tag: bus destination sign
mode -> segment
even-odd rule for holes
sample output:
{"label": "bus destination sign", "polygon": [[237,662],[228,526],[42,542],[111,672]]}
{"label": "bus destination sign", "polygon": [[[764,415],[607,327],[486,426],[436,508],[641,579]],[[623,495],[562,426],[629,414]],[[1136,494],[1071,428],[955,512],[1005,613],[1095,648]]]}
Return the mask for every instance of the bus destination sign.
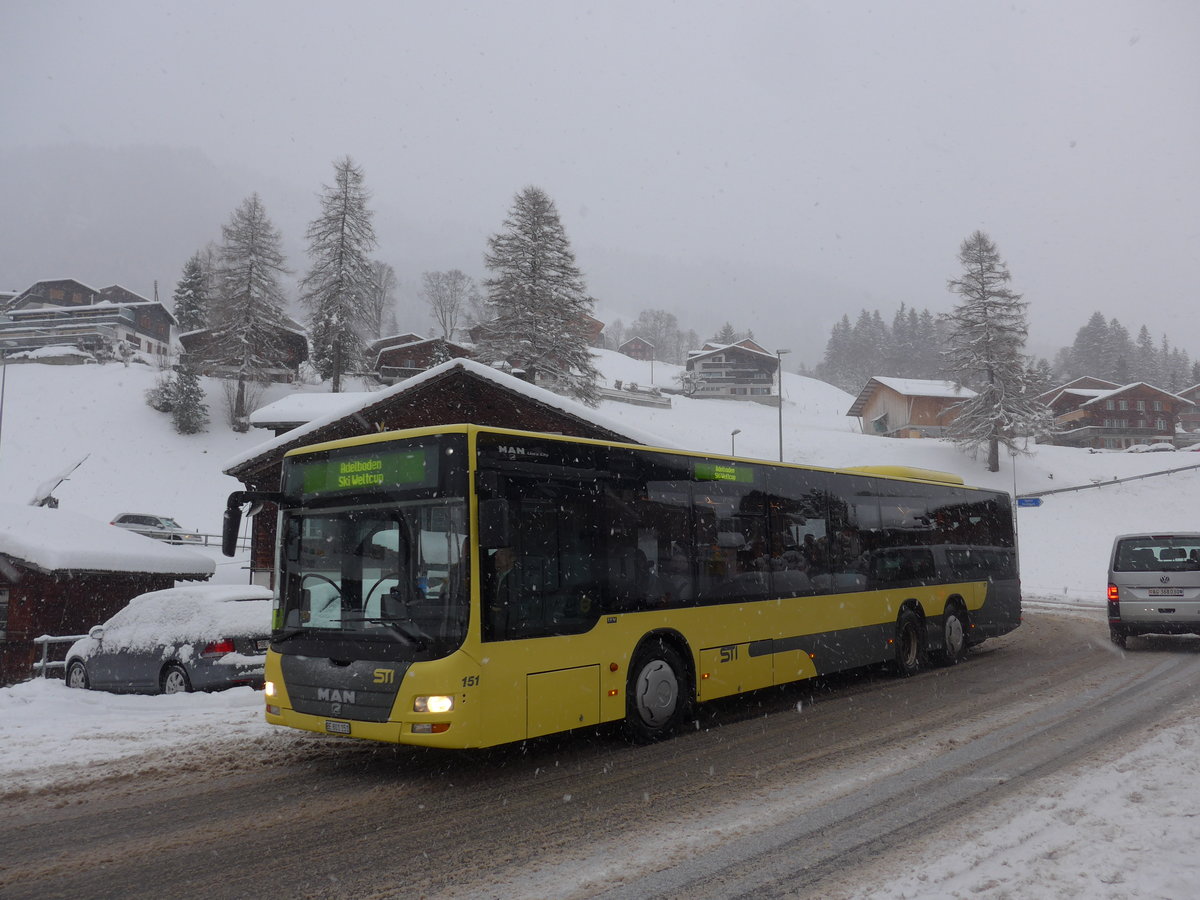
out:
{"label": "bus destination sign", "polygon": [[297,461],[293,463],[300,477],[292,480],[293,484],[299,483],[302,493],[307,496],[340,492],[392,488],[409,488],[431,486],[434,473],[430,460],[430,448],[419,447],[405,450],[384,450],[374,453],[357,452],[352,455],[333,455],[325,459],[309,461]]}
{"label": "bus destination sign", "polygon": [[695,477],[697,481],[723,481],[745,483],[754,483],[754,470],[751,466],[722,463],[708,463],[696,462],[694,467]]}

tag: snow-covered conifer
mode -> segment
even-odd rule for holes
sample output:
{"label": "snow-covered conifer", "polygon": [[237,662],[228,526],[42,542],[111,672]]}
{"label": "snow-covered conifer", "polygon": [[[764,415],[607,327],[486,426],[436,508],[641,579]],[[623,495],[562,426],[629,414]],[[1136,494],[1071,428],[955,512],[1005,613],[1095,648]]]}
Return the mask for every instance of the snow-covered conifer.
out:
{"label": "snow-covered conifer", "polygon": [[959,404],[957,416],[949,427],[949,437],[964,450],[973,455],[986,445],[988,471],[999,471],[999,447],[1002,443],[1013,452],[1025,452],[1017,443],[1018,437],[1049,432],[1053,422],[1049,411],[1028,389],[1028,363],[1023,351],[1028,331],[1025,312],[1028,303],[1007,286],[1012,277],[989,236],[977,230],[960,246],[959,258],[964,270],[959,277],[948,281],[948,289],[962,298],[946,318],[950,327],[946,357],[949,370],[958,383],[972,387],[977,395]]}
{"label": "snow-covered conifer", "polygon": [[539,188],[531,186],[518,193],[500,232],[490,236],[484,262],[493,276],[485,281],[490,316],[476,350],[476,357],[488,365],[503,361],[531,372],[584,403],[594,405],[598,402],[597,373],[588,343],[588,320],[594,308],[553,200]]}
{"label": "snow-covered conifer", "polygon": [[185,263],[181,277],[174,291],[174,313],[179,331],[185,333],[205,327],[208,323],[208,302],[207,281],[203,268],[200,254],[196,253]]}
{"label": "snow-covered conifer", "polygon": [[233,371],[237,381],[237,389],[232,401],[231,417],[235,430],[247,429],[246,383],[264,381],[266,370],[280,366],[285,354],[278,338],[285,300],[279,278],[287,273],[279,232],[270,221],[257,194],[252,194],[234,213],[229,224],[222,227],[222,242],[218,251],[217,284],[209,318],[212,337],[209,361]]}
{"label": "snow-covered conifer", "polygon": [[177,432],[181,434],[194,434],[204,431],[209,422],[208,408],[200,381],[200,376],[194,364],[185,357],[178,369],[173,382],[173,393],[171,411],[172,421]]}
{"label": "snow-covered conifer", "polygon": [[342,374],[361,367],[364,353],[363,333],[371,328],[368,302],[373,282],[372,264],[368,254],[377,246],[362,170],[346,157],[335,163],[335,184],[323,188],[320,213],[307,230],[311,266],[301,283],[301,300],[309,310],[313,363],[324,378],[332,378],[332,392],[341,392]]}

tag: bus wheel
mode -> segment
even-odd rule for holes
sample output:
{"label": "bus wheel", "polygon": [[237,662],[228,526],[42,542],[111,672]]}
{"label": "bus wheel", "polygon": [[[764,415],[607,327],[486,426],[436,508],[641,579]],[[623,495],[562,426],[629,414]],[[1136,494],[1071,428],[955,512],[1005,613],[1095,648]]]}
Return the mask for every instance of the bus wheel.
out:
{"label": "bus wheel", "polygon": [[967,621],[965,612],[957,603],[947,604],[943,617],[941,636],[941,645],[936,654],[937,662],[943,665],[954,665],[965,659],[967,654]]}
{"label": "bus wheel", "polygon": [[1116,646],[1122,649],[1126,649],[1127,645],[1127,634],[1121,626],[1110,625],[1110,640]]}
{"label": "bus wheel", "polygon": [[661,639],[654,639],[640,646],[632,660],[627,691],[627,707],[625,730],[630,739],[638,743],[654,742],[670,735],[683,719],[690,705],[690,694],[684,662],[674,647]]}
{"label": "bus wheel", "polygon": [[164,671],[161,677],[161,690],[163,694],[171,694],[191,691],[191,685],[187,674],[183,667],[177,664],[171,664]]}
{"label": "bus wheel", "polygon": [[920,617],[912,610],[907,608],[902,610],[897,620],[895,643],[895,655],[893,665],[897,673],[906,677],[916,674],[920,670],[922,659],[922,623]]}

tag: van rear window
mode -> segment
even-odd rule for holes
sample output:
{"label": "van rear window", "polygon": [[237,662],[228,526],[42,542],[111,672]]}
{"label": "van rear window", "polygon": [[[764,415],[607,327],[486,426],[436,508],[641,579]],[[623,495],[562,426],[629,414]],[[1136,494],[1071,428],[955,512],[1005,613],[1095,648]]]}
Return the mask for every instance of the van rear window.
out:
{"label": "van rear window", "polygon": [[1142,536],[1119,541],[1114,562],[1114,571],[1123,572],[1150,571],[1181,571],[1200,570],[1200,536]]}

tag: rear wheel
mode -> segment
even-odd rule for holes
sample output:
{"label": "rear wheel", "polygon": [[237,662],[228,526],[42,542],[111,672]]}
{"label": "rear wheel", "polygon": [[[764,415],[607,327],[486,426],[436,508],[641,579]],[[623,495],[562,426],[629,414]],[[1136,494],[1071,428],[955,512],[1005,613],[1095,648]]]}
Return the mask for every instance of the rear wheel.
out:
{"label": "rear wheel", "polygon": [[632,661],[627,689],[627,708],[625,728],[629,737],[640,744],[659,740],[671,734],[684,719],[691,705],[691,688],[683,659],[672,645],[661,639],[654,639],[642,645],[635,654]]}
{"label": "rear wheel", "polygon": [[1128,636],[1125,630],[1120,626],[1114,625],[1110,625],[1110,639],[1113,644],[1122,649],[1126,649]]}
{"label": "rear wheel", "polygon": [[189,678],[184,668],[178,664],[170,664],[163,672],[161,679],[161,689],[163,694],[171,694],[188,692],[192,690]]}
{"label": "rear wheel", "polygon": [[947,604],[943,617],[941,633],[941,645],[935,653],[937,663],[944,665],[954,665],[965,659],[967,654],[967,632],[968,624],[966,614],[962,607],[956,603]]}
{"label": "rear wheel", "polygon": [[70,688],[83,689],[89,688],[89,681],[85,666],[81,660],[76,659],[71,661],[68,666],[65,673],[65,679],[66,686]]}
{"label": "rear wheel", "polygon": [[922,632],[923,628],[921,620],[917,613],[906,607],[899,615],[896,626],[894,668],[898,674],[907,677],[915,674],[920,670],[923,656]]}

